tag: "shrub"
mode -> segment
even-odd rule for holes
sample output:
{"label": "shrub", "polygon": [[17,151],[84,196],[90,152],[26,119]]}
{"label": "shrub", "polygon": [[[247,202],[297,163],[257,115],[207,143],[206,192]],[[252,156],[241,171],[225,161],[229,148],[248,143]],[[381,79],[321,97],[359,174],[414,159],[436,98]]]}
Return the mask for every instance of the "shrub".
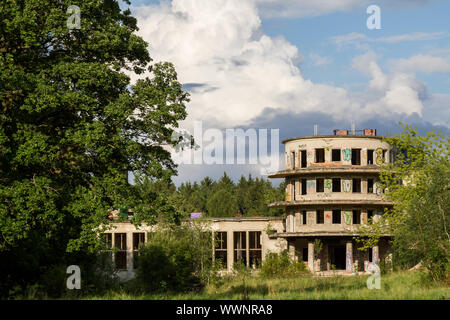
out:
{"label": "shrub", "polygon": [[284,251],[280,253],[274,253],[272,252],[267,254],[265,259],[262,264],[261,271],[261,275],[267,277],[277,277],[290,276],[302,274],[306,274],[310,273],[303,262],[295,262],[291,260],[287,252],[288,251]]}
{"label": "shrub", "polygon": [[169,227],[164,227],[149,235],[149,240],[139,251],[139,256],[136,277],[136,281],[142,290],[152,292],[170,290],[184,290],[201,285],[202,279],[209,278],[205,275],[212,269],[211,258],[211,235],[194,226],[174,226]]}

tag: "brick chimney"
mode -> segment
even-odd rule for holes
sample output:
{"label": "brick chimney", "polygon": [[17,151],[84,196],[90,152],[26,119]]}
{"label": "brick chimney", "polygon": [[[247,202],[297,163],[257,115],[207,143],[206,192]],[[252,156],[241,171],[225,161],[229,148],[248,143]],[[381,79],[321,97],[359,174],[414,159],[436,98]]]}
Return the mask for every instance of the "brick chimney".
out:
{"label": "brick chimney", "polygon": [[333,129],[335,130],[333,130],[334,134],[334,135],[338,135],[347,136],[348,134],[348,130]]}
{"label": "brick chimney", "polygon": [[376,129],[364,129],[364,135],[367,136],[376,136]]}

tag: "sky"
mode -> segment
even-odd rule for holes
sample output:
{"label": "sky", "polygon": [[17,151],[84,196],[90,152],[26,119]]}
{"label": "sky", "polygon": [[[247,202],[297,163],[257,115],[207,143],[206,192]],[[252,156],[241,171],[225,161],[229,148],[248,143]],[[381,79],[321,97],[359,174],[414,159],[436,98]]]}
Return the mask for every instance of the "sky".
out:
{"label": "sky", "polygon": [[[154,61],[170,61],[175,65],[179,80],[191,95],[191,100],[187,106],[188,117],[179,125],[192,133],[194,121],[202,121],[203,128],[279,129],[279,140],[312,134],[315,123],[321,135],[332,134],[332,129],[349,129],[353,122],[357,129],[376,128],[379,136],[401,132],[399,121],[417,126],[421,134],[435,129],[449,135],[450,124],[450,1],[416,0],[381,0],[377,2],[361,0],[186,0],[158,1],[131,1],[130,9],[138,22],[140,36],[149,43],[149,52]],[[173,179],[177,185],[185,181],[199,181],[206,176],[218,178],[226,171],[235,181],[242,175],[260,176],[260,165],[242,164],[180,164],[177,177]],[[366,10],[372,4],[380,8],[380,29],[368,29],[367,22],[374,12]],[[284,146],[280,143],[279,149],[281,158]]]}

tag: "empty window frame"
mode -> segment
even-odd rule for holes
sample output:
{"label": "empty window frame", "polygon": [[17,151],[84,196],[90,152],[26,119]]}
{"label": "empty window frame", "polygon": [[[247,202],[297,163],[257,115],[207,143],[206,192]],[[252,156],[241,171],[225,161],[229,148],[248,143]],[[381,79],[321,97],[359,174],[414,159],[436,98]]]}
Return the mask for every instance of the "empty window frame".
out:
{"label": "empty window frame", "polygon": [[361,224],[361,211],[359,210],[352,210],[353,214],[353,224]]}
{"label": "empty window frame", "polygon": [[341,161],[341,149],[332,149],[332,161]]}
{"label": "empty window frame", "polygon": [[372,224],[373,222],[374,213],[373,210],[368,210],[367,213],[367,222],[368,224]]}
{"label": "empty window frame", "polygon": [[324,211],[322,210],[317,210],[316,213],[316,223],[319,224],[324,224]]}
{"label": "empty window frame", "polygon": [[324,192],[324,178],[317,178],[316,181],[316,192]]}
{"label": "empty window frame", "polygon": [[247,266],[246,245],[246,232],[234,232],[234,263],[242,263]]}
{"label": "empty window frame", "polygon": [[360,165],[361,163],[361,149],[351,149],[352,154],[351,161],[352,165]]}
{"label": "empty window frame", "polygon": [[227,266],[227,232],[217,232],[215,236],[215,247],[214,256],[216,262],[217,260],[223,270],[228,267]]}
{"label": "empty window frame", "polygon": [[339,210],[333,210],[332,213],[332,223],[335,224],[341,224],[341,211]]}
{"label": "empty window frame", "polygon": [[332,192],[341,192],[341,178],[332,178]]}
{"label": "empty window frame", "polygon": [[261,236],[261,232],[259,231],[250,231],[249,234],[249,261],[250,267],[261,267],[262,255]]}
{"label": "empty window frame", "polygon": [[322,148],[318,149],[315,149],[315,162],[317,163],[321,163],[325,162],[325,150]]}
{"label": "empty window frame", "polygon": [[127,251],[127,234],[125,233],[115,233],[114,236],[114,243],[115,247],[118,251],[115,252],[115,262],[116,268],[121,269],[127,269],[127,263],[126,259],[127,255],[126,249]]}
{"label": "empty window frame", "polygon": [[360,193],[361,191],[361,178],[353,178],[352,181],[353,181],[352,184],[352,192],[355,193]]}
{"label": "empty window frame", "polygon": [[301,166],[302,168],[306,168],[307,166],[307,154],[306,150],[301,150]]}
{"label": "empty window frame", "polygon": [[143,232],[139,232],[137,233],[133,233],[133,268],[136,269],[138,264],[138,261],[139,249],[145,242],[145,233]]}
{"label": "empty window frame", "polygon": [[300,216],[300,224],[302,225],[306,225],[307,223],[307,211],[303,210],[305,211],[301,211]]}
{"label": "empty window frame", "polygon": [[374,179],[369,178],[368,180],[367,178],[367,193],[374,193]]}
{"label": "empty window frame", "polygon": [[368,149],[367,152],[367,164],[370,165],[374,164],[373,158],[374,152],[374,150],[372,149]]}
{"label": "empty window frame", "polygon": [[306,195],[307,193],[307,180],[305,179],[301,179],[301,193],[302,195]]}
{"label": "empty window frame", "polygon": [[110,233],[104,233],[102,236],[102,240],[107,249],[112,249],[112,234]]}

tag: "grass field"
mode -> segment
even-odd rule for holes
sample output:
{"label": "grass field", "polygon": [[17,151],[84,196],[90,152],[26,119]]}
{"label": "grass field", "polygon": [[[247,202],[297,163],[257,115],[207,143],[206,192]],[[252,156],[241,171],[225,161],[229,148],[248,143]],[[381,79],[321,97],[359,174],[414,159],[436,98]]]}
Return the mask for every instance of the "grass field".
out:
{"label": "grass field", "polygon": [[[423,281],[423,275],[419,272],[394,272],[381,276],[381,289],[368,289],[366,283],[368,276],[349,276],[315,277],[309,276],[266,279],[258,276],[253,276],[247,279],[246,283],[248,298],[260,300],[267,299],[279,300],[303,299],[337,299],[341,300],[378,299],[450,299],[450,289],[447,283],[436,284]],[[85,299],[176,299],[198,299],[202,300],[213,299],[245,299],[243,281],[235,277],[225,277],[217,286],[210,285],[196,292],[155,294],[148,295],[131,295],[125,291],[111,292],[103,296],[86,297]]]}

